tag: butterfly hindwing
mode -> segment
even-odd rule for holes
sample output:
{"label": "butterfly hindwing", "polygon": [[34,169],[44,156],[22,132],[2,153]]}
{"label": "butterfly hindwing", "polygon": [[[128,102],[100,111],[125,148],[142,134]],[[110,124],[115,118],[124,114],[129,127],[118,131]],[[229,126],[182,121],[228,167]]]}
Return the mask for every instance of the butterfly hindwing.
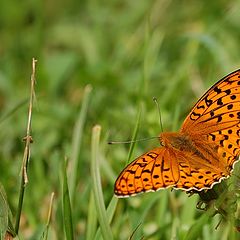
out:
{"label": "butterfly hindwing", "polygon": [[134,195],[141,192],[154,191],[163,188],[169,187],[175,185],[179,178],[179,172],[177,168],[176,162],[170,154],[167,149],[163,147],[159,147],[152,150],[144,154],[136,159],[125,168],[119,176],[115,184],[115,194],[122,197],[127,196]]}
{"label": "butterfly hindwing", "polygon": [[144,154],[135,160],[126,167],[119,176],[115,183],[115,194],[119,197],[126,197],[135,195],[139,193],[153,191],[171,187],[188,191],[195,190],[209,189],[216,183],[220,182],[222,178],[226,177],[220,169],[212,167],[207,163],[201,165],[201,158],[195,156],[190,153],[185,153],[171,149],[172,148],[158,147]]}

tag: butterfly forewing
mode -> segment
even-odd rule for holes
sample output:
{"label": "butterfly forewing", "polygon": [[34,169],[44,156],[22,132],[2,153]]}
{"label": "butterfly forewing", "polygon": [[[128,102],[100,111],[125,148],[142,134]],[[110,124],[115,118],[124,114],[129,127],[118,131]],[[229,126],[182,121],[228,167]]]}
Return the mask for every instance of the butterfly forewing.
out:
{"label": "butterfly forewing", "polygon": [[231,171],[233,167],[233,165],[236,161],[240,153],[240,124],[236,125],[226,129],[213,132],[208,135],[208,139],[210,143],[216,144],[218,145],[218,149],[219,155],[220,156],[222,157],[222,161],[224,161],[226,166],[228,166],[229,170]]}
{"label": "butterfly forewing", "polygon": [[202,137],[207,136],[210,145],[215,144],[218,148],[219,159],[223,162],[229,173],[232,169],[234,163],[238,160],[240,145],[239,136],[240,138],[240,98],[240,70],[238,70],[228,75],[219,81],[206,92],[195,105],[185,120],[180,131],[190,135],[194,139],[200,135]]}
{"label": "butterfly forewing", "polygon": [[219,130],[224,129],[228,127],[234,126],[239,123],[240,119],[240,70],[237,70],[222,79],[209,89],[200,99],[195,105],[185,120],[182,126],[181,131],[188,133],[192,133],[196,131],[202,134],[206,132],[206,134],[212,131],[213,133],[215,129]]}

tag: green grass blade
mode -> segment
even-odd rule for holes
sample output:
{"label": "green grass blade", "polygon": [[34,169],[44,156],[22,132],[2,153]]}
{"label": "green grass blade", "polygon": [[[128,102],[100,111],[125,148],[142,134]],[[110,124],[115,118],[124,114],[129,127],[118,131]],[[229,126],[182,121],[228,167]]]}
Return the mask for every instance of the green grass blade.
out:
{"label": "green grass blade", "polygon": [[0,184],[0,239],[5,239],[7,234],[10,236],[14,237],[16,236],[13,225],[12,220],[12,214],[9,207],[5,190],[1,183]]}
{"label": "green grass blade", "polygon": [[[139,129],[140,124],[141,114],[142,104],[139,105],[139,111],[138,109],[136,124],[134,128],[133,135],[131,140],[133,141],[130,145],[130,146],[127,159],[127,164],[130,160],[134,149],[135,144],[134,141],[136,140]],[[112,219],[118,202],[118,198],[117,198],[114,196],[113,196],[109,205],[107,209],[107,218],[109,219],[109,223],[110,223]],[[98,240],[100,237],[100,231],[99,228],[95,237],[95,240]]]}
{"label": "green grass blade", "polygon": [[184,239],[187,240],[194,240],[198,238],[201,235],[203,226],[207,223],[209,219],[212,215],[214,211],[214,209],[208,209],[210,210],[203,214],[202,214],[200,218],[196,221],[196,223],[192,225],[192,226],[189,230]]}
{"label": "green grass blade", "polygon": [[101,230],[102,236],[104,240],[109,240],[113,239],[112,231],[111,230],[107,216],[106,209],[104,203],[101,181],[100,173],[99,154],[99,144],[101,127],[99,126],[95,126],[92,131],[92,136],[91,163],[91,174],[93,187],[93,191],[96,209],[97,214]]}
{"label": "green grass blade", "polygon": [[151,79],[151,75],[153,74],[157,59],[158,53],[163,41],[164,37],[164,35],[162,31],[156,30],[152,32],[151,33],[150,20],[149,15],[146,23],[145,30],[145,42],[144,51],[143,72],[143,85],[140,90],[140,93],[144,94],[143,95],[143,96],[147,96],[149,85]]}
{"label": "green grass blade", "polygon": [[66,238],[68,240],[72,240],[74,239],[72,218],[72,214],[71,207],[69,191],[68,184],[66,169],[66,161],[64,161],[63,168],[63,173],[62,171],[63,177],[62,175],[63,181],[62,192],[63,214],[64,226]]}
{"label": "green grass blade", "polygon": [[128,164],[130,160],[134,149],[135,143],[134,141],[136,140],[139,129],[141,116],[142,109],[142,105],[140,102],[137,115],[137,119],[136,124],[134,128],[132,139],[131,139],[132,141],[130,145],[130,146],[127,159],[127,164]]}
{"label": "green grass blade", "polygon": [[40,239],[43,240],[47,240],[48,238],[48,236],[50,224],[52,214],[53,204],[54,196],[54,192],[52,192],[51,197],[50,203],[49,206],[48,216],[47,223],[44,230],[42,235]]}
{"label": "green grass blade", "polygon": [[[111,222],[115,212],[118,201],[118,198],[114,197],[116,196],[113,196],[107,208],[107,217],[109,221],[110,224]],[[99,240],[101,236],[100,234],[100,230],[99,228],[94,239],[97,240]]]}
{"label": "green grass blade", "polygon": [[88,209],[87,229],[86,234],[86,240],[91,240],[93,239],[96,232],[97,226],[97,217],[95,203],[93,193],[92,191],[90,194],[90,197]]}
{"label": "green grass blade", "polygon": [[4,237],[8,228],[8,204],[6,198],[6,194],[4,190],[2,185],[0,185],[0,239],[4,239]]}
{"label": "green grass blade", "polygon": [[84,125],[86,120],[90,96],[92,89],[91,85],[87,85],[84,90],[84,93],[83,100],[80,112],[74,128],[73,134],[72,147],[72,153],[71,160],[72,162],[71,167],[71,171],[70,169],[71,174],[69,178],[69,187],[70,195],[72,202],[74,199],[76,182],[77,182],[78,159],[78,157],[79,156],[82,139]]}
{"label": "green grass blade", "polygon": [[20,101],[19,101],[9,110],[0,116],[0,124],[10,117],[22,107],[28,103],[29,99],[27,98],[25,99],[24,99]]}

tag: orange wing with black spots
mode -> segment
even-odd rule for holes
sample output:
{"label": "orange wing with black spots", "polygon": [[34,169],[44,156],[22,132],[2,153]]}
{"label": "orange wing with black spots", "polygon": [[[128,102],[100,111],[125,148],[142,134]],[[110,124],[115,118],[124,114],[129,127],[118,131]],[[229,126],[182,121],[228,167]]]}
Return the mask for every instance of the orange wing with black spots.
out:
{"label": "orange wing with black spots", "polygon": [[171,187],[188,191],[193,190],[200,191],[204,189],[210,189],[213,185],[218,183],[223,179],[229,177],[235,162],[239,161],[240,147],[240,70],[237,70],[220,80],[205,93],[195,105],[183,123],[182,127],[178,133],[164,133],[160,134],[160,141],[163,146],[152,150],[144,154],[136,159],[123,170],[116,181],[114,193],[119,197],[125,197],[135,195],[142,192],[154,191],[165,188]]}
{"label": "orange wing with black spots", "polygon": [[240,69],[223,78],[209,89],[200,99],[195,105],[185,120],[182,126],[181,131],[190,134],[196,131],[202,134],[206,134],[228,128],[235,126],[239,123],[240,119]]}
{"label": "orange wing with black spots", "polygon": [[207,135],[210,144],[215,143],[219,148],[219,153],[227,163],[229,169],[231,170],[235,161],[239,155],[240,145],[240,73],[240,69],[223,78],[210,88],[200,99],[195,105],[185,120],[180,131],[193,137],[196,135]]}
{"label": "orange wing with black spots", "polygon": [[[171,155],[169,151],[164,148],[156,148],[141,156],[127,166],[122,172],[118,178],[115,184],[115,194],[119,196],[128,196],[136,194],[142,192],[150,191],[154,191],[163,188],[174,186],[179,179],[179,174],[178,167],[175,160]],[[172,158],[173,161],[166,161],[169,159],[164,160],[164,158]]]}
{"label": "orange wing with black spots", "polygon": [[178,151],[174,151],[171,149],[163,147],[158,147],[144,154],[135,160],[126,167],[119,176],[115,184],[115,193],[117,196],[124,197],[132,196],[143,192],[156,191],[162,189],[171,187],[186,190],[196,190],[209,189],[215,184],[221,181],[222,178],[227,177],[222,171],[206,164],[204,164],[201,168],[198,163],[201,162],[201,158],[197,158],[191,154]]}

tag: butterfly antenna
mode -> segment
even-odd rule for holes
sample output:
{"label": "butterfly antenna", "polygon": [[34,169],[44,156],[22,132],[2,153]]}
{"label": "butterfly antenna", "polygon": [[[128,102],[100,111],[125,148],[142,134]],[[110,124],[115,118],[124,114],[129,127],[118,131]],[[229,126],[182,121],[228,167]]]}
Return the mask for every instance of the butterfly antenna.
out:
{"label": "butterfly antenna", "polygon": [[150,137],[136,140],[124,141],[109,141],[108,144],[128,144],[137,142],[150,140],[154,139],[158,139],[160,137],[156,136],[153,136],[155,137]]}
{"label": "butterfly antenna", "polygon": [[153,97],[153,101],[154,101],[157,107],[159,115],[159,119],[160,127],[161,132],[163,132],[163,127],[162,123],[161,114],[160,107],[158,101],[156,97]]}

